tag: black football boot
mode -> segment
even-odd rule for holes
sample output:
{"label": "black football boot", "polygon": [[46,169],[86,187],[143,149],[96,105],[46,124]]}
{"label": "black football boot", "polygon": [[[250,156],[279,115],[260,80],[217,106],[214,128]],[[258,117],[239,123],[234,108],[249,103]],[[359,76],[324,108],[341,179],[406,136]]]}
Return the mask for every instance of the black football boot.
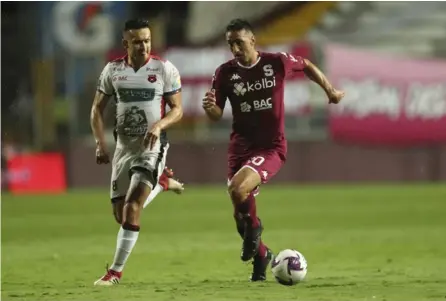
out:
{"label": "black football boot", "polygon": [[266,256],[262,257],[258,255],[254,256],[253,265],[253,271],[250,279],[252,282],[261,281],[265,281],[266,279],[266,272],[269,265],[272,260],[273,260],[274,256],[273,252],[269,249],[267,249]]}

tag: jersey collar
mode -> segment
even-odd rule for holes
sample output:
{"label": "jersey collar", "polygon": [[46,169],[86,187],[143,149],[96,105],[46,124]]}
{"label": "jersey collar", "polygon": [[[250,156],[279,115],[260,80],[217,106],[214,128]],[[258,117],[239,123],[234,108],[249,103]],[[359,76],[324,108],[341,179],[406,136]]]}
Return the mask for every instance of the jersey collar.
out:
{"label": "jersey collar", "polygon": [[261,58],[261,54],[262,53],[258,52],[258,57],[256,61],[256,62],[249,66],[245,66],[241,64],[237,61],[237,65],[242,68],[246,69],[250,69],[256,66],[259,62]]}
{"label": "jersey collar", "polygon": [[[129,67],[133,68],[134,67],[129,64],[129,59],[128,55],[126,55],[123,57],[125,65],[128,67]],[[141,67],[141,68],[147,64],[150,60],[152,57],[152,55],[149,55],[147,59]]]}

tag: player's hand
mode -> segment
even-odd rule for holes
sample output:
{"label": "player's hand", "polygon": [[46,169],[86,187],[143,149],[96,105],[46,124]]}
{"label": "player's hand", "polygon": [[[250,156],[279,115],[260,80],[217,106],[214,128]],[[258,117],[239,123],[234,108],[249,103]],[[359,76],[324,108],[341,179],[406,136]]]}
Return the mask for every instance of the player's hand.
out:
{"label": "player's hand", "polygon": [[215,90],[214,89],[210,90],[212,91],[206,92],[205,96],[202,100],[202,106],[205,110],[209,110],[216,106]]}
{"label": "player's hand", "polygon": [[109,155],[107,151],[104,146],[100,145],[98,145],[96,149],[96,163],[99,164],[107,164],[110,162]]}
{"label": "player's hand", "polygon": [[329,102],[329,104],[338,104],[345,95],[345,93],[346,92],[334,89],[328,94]]}
{"label": "player's hand", "polygon": [[149,150],[152,150],[155,144],[159,138],[161,133],[161,128],[159,125],[155,124],[152,127],[146,134],[143,141],[143,145],[145,148],[149,148]]}

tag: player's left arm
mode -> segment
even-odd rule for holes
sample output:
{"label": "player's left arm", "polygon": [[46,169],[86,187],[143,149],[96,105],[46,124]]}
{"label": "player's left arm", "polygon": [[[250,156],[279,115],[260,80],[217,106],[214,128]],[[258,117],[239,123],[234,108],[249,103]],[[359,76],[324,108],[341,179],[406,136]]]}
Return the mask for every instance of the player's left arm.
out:
{"label": "player's left arm", "polygon": [[333,104],[339,103],[345,94],[344,92],[339,90],[335,89],[323,72],[315,65],[307,59],[303,59],[303,71],[308,78],[319,85],[325,92],[329,99],[329,103],[335,103]]}
{"label": "player's left arm", "polygon": [[167,61],[165,64],[164,94],[163,96],[171,110],[157,123],[161,130],[165,130],[174,124],[180,121],[183,115],[182,99],[181,88],[181,80],[179,72],[175,66],[171,62]]}

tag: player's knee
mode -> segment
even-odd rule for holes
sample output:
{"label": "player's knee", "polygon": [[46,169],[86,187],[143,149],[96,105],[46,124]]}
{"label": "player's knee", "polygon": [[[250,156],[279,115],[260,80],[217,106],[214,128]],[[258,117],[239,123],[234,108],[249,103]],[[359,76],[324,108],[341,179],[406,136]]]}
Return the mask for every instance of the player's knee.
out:
{"label": "player's knee", "polygon": [[115,219],[118,224],[122,224],[123,223],[123,219],[122,212],[118,212],[114,211],[114,215]]}
{"label": "player's knee", "polygon": [[247,188],[243,183],[239,184],[231,182],[228,188],[228,192],[233,202],[237,203],[241,203],[242,202],[248,197],[249,193],[248,189]]}
{"label": "player's knee", "polygon": [[126,202],[125,207],[125,211],[127,214],[128,215],[132,215],[138,212],[142,209],[142,207],[138,202],[132,201],[134,202]]}

